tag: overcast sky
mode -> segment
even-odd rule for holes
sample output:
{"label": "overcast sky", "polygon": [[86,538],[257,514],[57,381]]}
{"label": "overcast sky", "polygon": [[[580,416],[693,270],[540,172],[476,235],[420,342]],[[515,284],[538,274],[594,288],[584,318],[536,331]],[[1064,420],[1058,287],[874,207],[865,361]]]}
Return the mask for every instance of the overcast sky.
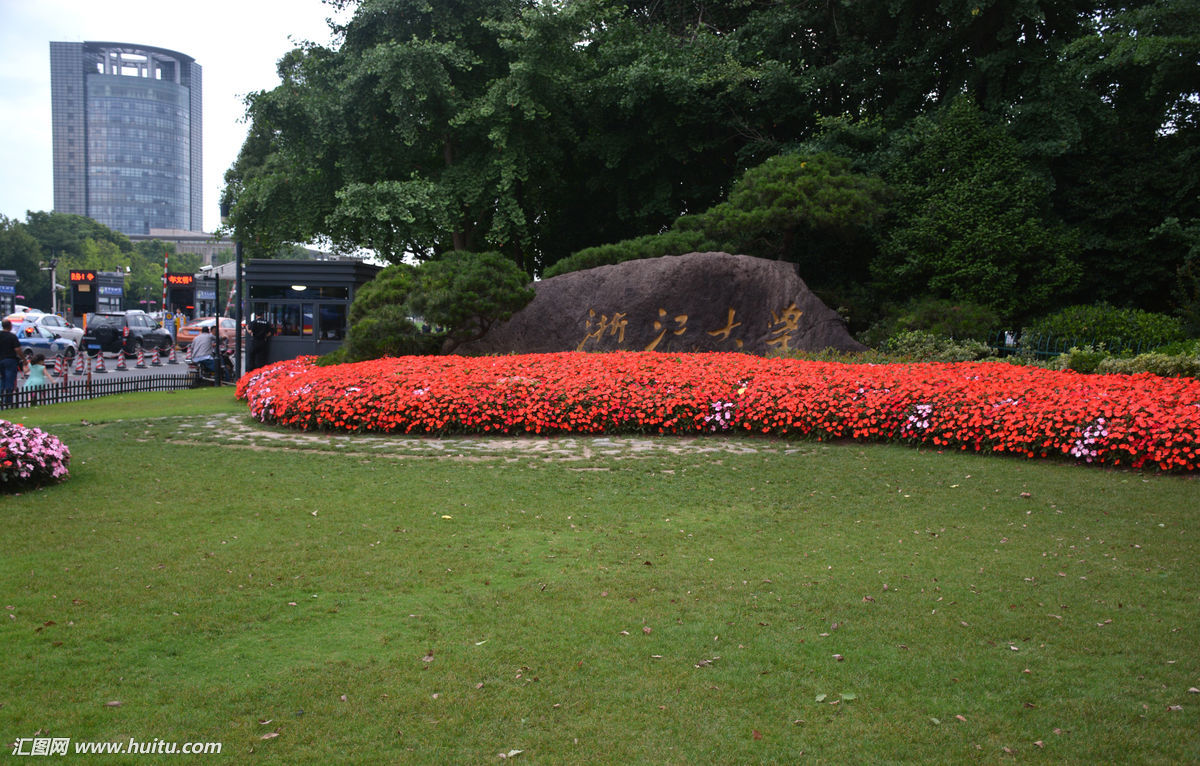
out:
{"label": "overcast sky", "polygon": [[326,22],[335,12],[319,0],[203,0],[199,2],[170,2],[166,0],[0,0],[0,49],[7,64],[0,70],[0,214],[23,220],[27,211],[53,210],[49,42],[111,41],[166,48],[194,57],[203,69],[203,166],[204,230],[210,233],[219,223],[218,203],[225,171],[235,161],[248,129],[243,119],[245,94],[278,85],[275,64],[296,42],[311,41],[326,44],[332,39]]}

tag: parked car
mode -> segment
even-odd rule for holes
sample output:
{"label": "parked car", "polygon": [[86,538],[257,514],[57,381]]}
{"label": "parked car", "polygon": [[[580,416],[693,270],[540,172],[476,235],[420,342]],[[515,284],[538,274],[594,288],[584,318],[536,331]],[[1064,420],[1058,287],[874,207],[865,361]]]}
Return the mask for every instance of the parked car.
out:
{"label": "parked car", "polygon": [[[180,347],[186,349],[200,332],[202,327],[208,327],[210,332],[215,325],[216,317],[201,317],[180,327],[176,341]],[[221,317],[220,337],[225,343],[232,344],[235,342],[237,323],[233,317]]]}
{"label": "parked car", "polygon": [[170,333],[142,311],[124,311],[120,312],[99,312],[89,315],[82,345],[91,355],[98,352],[115,353],[123,350],[127,355],[135,355],[139,349],[169,351],[173,341]]}
{"label": "parked car", "polygon": [[[61,337],[44,327],[33,325],[18,333],[18,338],[24,354],[28,359],[37,353],[42,353],[48,361],[60,355],[68,359],[73,359],[77,353],[78,347],[74,341]],[[28,333],[24,330],[33,330]]]}
{"label": "parked car", "polygon": [[30,312],[19,315],[19,318],[9,317],[13,324],[13,332],[20,334],[24,332],[31,335],[34,327],[42,327],[53,333],[73,342],[78,346],[83,338],[84,330],[58,315],[35,312]]}
{"label": "parked car", "polygon": [[25,321],[44,314],[41,310],[24,307],[18,307],[17,311],[4,317],[4,319],[11,322],[13,332],[19,334],[24,325]]}

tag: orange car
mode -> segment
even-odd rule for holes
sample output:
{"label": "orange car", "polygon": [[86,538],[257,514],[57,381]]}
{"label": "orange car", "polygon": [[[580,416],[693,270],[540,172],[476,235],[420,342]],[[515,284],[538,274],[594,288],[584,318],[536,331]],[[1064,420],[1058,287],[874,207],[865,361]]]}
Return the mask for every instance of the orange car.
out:
{"label": "orange car", "polygon": [[[202,327],[208,327],[210,332],[215,325],[216,317],[202,317],[185,324],[179,328],[176,340],[178,346],[185,349],[189,346],[195,337],[200,334]],[[220,338],[225,342],[231,344],[235,342],[237,322],[233,317],[221,317]]]}

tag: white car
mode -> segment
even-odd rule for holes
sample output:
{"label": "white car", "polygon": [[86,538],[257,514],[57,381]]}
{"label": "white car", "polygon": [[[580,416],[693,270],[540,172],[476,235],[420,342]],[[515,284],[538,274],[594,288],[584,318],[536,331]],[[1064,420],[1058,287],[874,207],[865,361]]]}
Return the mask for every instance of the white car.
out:
{"label": "white car", "polygon": [[20,320],[10,316],[13,321],[13,331],[18,334],[33,327],[42,327],[51,333],[73,342],[77,347],[80,343],[85,330],[74,325],[69,321],[57,315],[30,311],[22,315]]}

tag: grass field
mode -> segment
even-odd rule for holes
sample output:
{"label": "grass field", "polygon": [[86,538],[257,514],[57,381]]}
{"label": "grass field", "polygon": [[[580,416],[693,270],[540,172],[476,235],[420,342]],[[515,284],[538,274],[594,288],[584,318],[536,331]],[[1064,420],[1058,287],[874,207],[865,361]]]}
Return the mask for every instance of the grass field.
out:
{"label": "grass field", "polygon": [[[18,421],[57,433],[73,450],[68,482],[0,501],[6,546],[0,561],[0,737],[153,742],[221,742],[224,761],[276,763],[480,763],[506,755],[528,763],[1184,763],[1200,761],[1200,679],[1200,542],[1197,538],[1200,484],[1194,479],[875,445],[650,439],[607,455],[593,439],[564,439],[564,455],[532,450],[554,440],[506,440],[433,451],[431,440],[308,439],[235,438],[220,424],[244,410],[227,389],[127,396],[21,412]],[[140,755],[100,762],[178,762],[181,757]],[[717,443],[740,451],[700,451]]]}

